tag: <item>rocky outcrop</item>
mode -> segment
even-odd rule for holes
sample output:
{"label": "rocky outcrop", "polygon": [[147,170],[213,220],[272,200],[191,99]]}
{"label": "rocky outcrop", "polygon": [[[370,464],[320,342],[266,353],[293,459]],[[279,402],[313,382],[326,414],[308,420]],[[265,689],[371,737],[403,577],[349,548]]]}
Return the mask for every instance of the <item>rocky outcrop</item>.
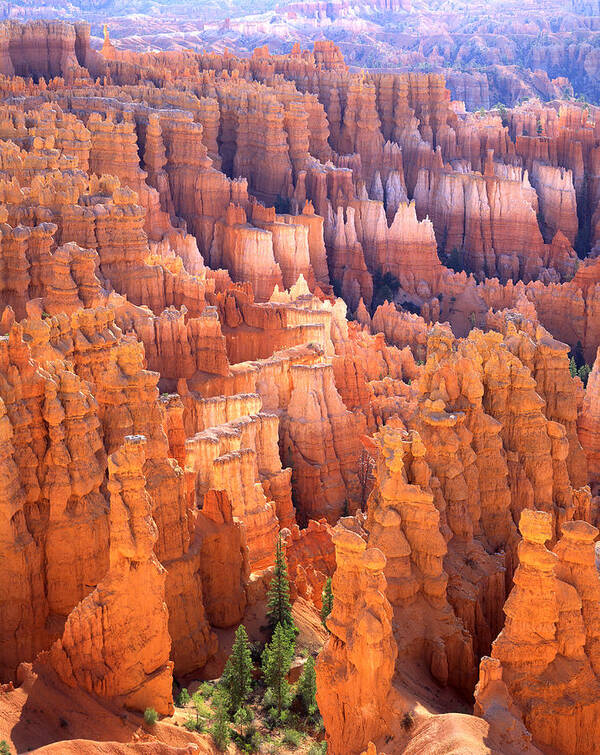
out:
{"label": "rocky outcrop", "polygon": [[387,561],[380,550],[368,547],[359,535],[339,525],[333,533],[337,568],[333,578],[334,605],[327,622],[331,635],[317,660],[317,700],[327,733],[328,750],[335,755],[345,753],[360,753],[369,742],[385,732],[393,709],[392,694],[392,679],[397,651],[392,631],[392,609],[386,597],[386,582],[383,572]]}
{"label": "rocky outcrop", "polygon": [[284,463],[292,467],[292,486],[298,515],[306,520],[324,517],[333,525],[340,516],[355,510],[360,499],[359,484],[356,475],[360,451],[359,437],[364,428],[364,420],[348,411],[335,387],[333,367],[327,364],[291,366],[292,392],[285,416],[282,420],[281,432]]}
{"label": "rocky outcrop", "polygon": [[89,26],[83,25],[79,27],[59,21],[36,21],[22,24],[9,21],[3,23],[2,36],[4,40],[4,52],[1,62],[1,72],[5,75],[43,77],[48,80],[59,76],[69,82],[89,78],[89,74],[83,67],[86,63],[86,55],[89,51]]}
{"label": "rocky outcrop", "polygon": [[362,245],[358,240],[356,233],[354,208],[348,207],[344,213],[344,208],[339,206],[337,212],[331,232],[328,257],[330,273],[330,278],[344,300],[352,310],[356,309],[361,298],[368,307],[372,299],[373,289],[372,279],[366,267]]}
{"label": "rocky outcrop", "polygon": [[[0,574],[0,675],[14,680],[18,664],[38,657],[68,684],[119,705],[170,710],[170,676],[207,676],[222,663],[225,640],[241,621],[256,627],[278,536],[283,536],[297,617],[318,628],[323,585],[336,569],[331,634],[319,665],[319,699],[332,752],[446,747],[447,740],[471,750],[593,749],[597,702],[598,586],[593,554],[598,516],[594,371],[586,388],[569,374],[569,352],[590,362],[598,345],[600,148],[597,110],[580,105],[536,102],[474,114],[452,100],[442,73],[416,70],[420,63],[469,60],[475,53],[467,40],[457,52],[442,8],[435,43],[397,46],[386,72],[350,70],[332,42],[273,56],[263,47],[246,56],[185,51],[135,53],[106,36],[101,53],[91,51],[88,26],[47,23],[0,25],[0,293],[6,309],[0,314],[0,549],[6,561]],[[423,15],[420,6],[342,1],[318,6],[319,18],[339,17],[345,33],[375,35],[366,55],[380,55],[375,29],[389,11],[407,34]],[[486,73],[455,72],[455,86],[472,100],[537,91],[554,97],[562,83],[490,62]],[[429,717],[429,710],[456,709],[456,693],[471,697],[481,660],[476,719],[452,712]],[[486,19],[476,46],[508,45]],[[287,9],[275,25],[253,20],[252,35],[284,27]],[[539,521],[555,553],[534,545]],[[568,739],[567,713],[582,745]],[[515,580],[503,631],[502,606]],[[515,521],[524,520],[520,554]],[[526,34],[539,35],[535,13]],[[226,21],[228,41],[238,32]]]}
{"label": "rocky outcrop", "polygon": [[336,567],[333,537],[333,531],[330,525],[324,519],[320,521],[310,520],[306,528],[301,530],[297,525],[292,526],[291,531],[283,531],[286,561],[292,589],[292,598],[294,593],[311,601],[319,611],[322,605],[322,592],[328,577],[332,577]]}
{"label": "rocky outcrop", "polygon": [[474,714],[483,718],[489,723],[491,733],[501,741],[504,748],[511,752],[526,753],[530,755],[540,755],[540,750],[533,745],[531,735],[523,723],[521,712],[515,704],[502,677],[502,666],[498,659],[487,656],[482,659],[479,669],[479,680],[475,690],[475,699]]}
{"label": "rocky outcrop", "polygon": [[153,552],[158,533],[151,514],[152,502],[146,490],[143,472],[146,439],[142,436],[127,436],[123,447],[109,457],[110,523],[110,563],[108,573],[95,590],[69,614],[62,637],[50,650],[46,660],[67,683],[141,711],[153,706],[162,716],[172,713],[172,665],[169,661],[170,643],[167,608],[164,601],[165,587],[165,572]]}
{"label": "rocky outcrop", "polygon": [[563,168],[545,165],[535,161],[533,165],[531,176],[532,184],[538,193],[542,218],[542,232],[546,243],[550,243],[557,231],[561,231],[572,247],[575,243],[578,227],[576,195],[571,172]]}
{"label": "rocky outcrop", "polygon": [[431,487],[431,472],[425,458],[426,449],[418,433],[405,430],[400,421],[391,419],[375,437],[377,451],[376,482],[369,499],[366,528],[369,533],[369,546],[380,549],[386,557],[385,573],[388,586],[388,596],[396,616],[404,618],[396,624],[395,635],[401,660],[424,662],[434,678],[442,685],[451,684],[467,691],[473,682],[470,670],[474,662],[472,640],[454,614],[447,597],[448,576],[443,566],[447,548],[440,524],[440,513],[434,503],[434,494]]}
{"label": "rocky outcrop", "polygon": [[597,617],[592,605],[599,578],[592,566],[594,555],[593,540],[598,530],[583,522],[571,522],[563,525],[563,536],[552,553],[543,544],[553,536],[551,516],[544,512],[537,512],[527,509],[521,515],[520,528],[523,539],[519,546],[520,565],[515,575],[515,585],[505,605],[506,624],[493,646],[492,655],[502,664],[502,677],[517,706],[521,709],[525,725],[539,746],[561,752],[594,752],[597,746],[593,732],[600,704],[600,685],[590,658],[595,655],[595,638],[597,627]]}
{"label": "rocky outcrop", "polygon": [[[442,253],[448,257],[458,252],[464,268],[480,277],[497,277],[502,281],[523,279],[527,281],[538,278],[544,259],[544,241],[537,223],[538,197],[529,182],[528,174],[511,167],[492,162],[489,155],[484,174],[421,170],[415,191],[415,201],[419,217],[429,216],[432,220]],[[442,195],[445,201],[438,201]]]}
{"label": "rocky outcrop", "polygon": [[600,449],[598,449],[598,423],[600,419],[600,359],[598,354],[589,377],[582,409],[578,419],[578,436],[585,453],[589,467],[589,475],[595,490],[600,480]]}
{"label": "rocky outcrop", "polygon": [[[36,653],[48,647],[60,631],[61,622],[73,607],[103,575],[108,565],[108,530],[106,501],[102,491],[106,460],[96,402],[89,384],[82,380],[61,361],[48,364],[44,370],[33,358],[21,325],[14,324],[2,340],[0,393],[3,403],[3,451],[6,469],[1,541],[14,559],[5,572],[2,631],[2,675],[14,679],[14,669],[20,661],[33,659]],[[32,511],[38,512],[32,519],[28,514]]]}
{"label": "rocky outcrop", "polygon": [[448,333],[436,326],[430,335],[427,362],[419,380],[419,409],[417,415],[406,421],[417,428],[426,450],[425,457],[433,475],[436,506],[440,512],[440,527],[449,545],[443,567],[449,574],[448,600],[472,638],[475,651],[478,656],[488,653],[492,641],[502,626],[502,617],[498,609],[503,603],[515,559],[516,533],[511,517],[507,467],[499,435],[500,425],[484,412],[482,402],[484,388],[475,364],[459,346],[454,352]]}
{"label": "rocky outcrop", "polygon": [[264,301],[269,299],[275,287],[283,288],[283,278],[280,266],[275,260],[272,234],[265,230],[249,225],[243,208],[230,205],[223,221],[218,221],[215,228],[215,237],[211,254],[211,265],[227,267],[234,282],[250,282],[257,300]]}
{"label": "rocky outcrop", "polygon": [[[279,524],[275,500],[268,500],[259,476],[277,448],[277,416],[270,414],[258,414],[208,429],[189,437],[186,442],[186,466],[188,494],[192,500],[200,500],[211,490],[226,491],[232,507],[232,515],[242,521],[245,532],[244,539],[248,548],[249,567],[252,571],[264,569],[273,563]],[[290,505],[289,488],[286,496],[284,475],[282,490],[273,481],[273,491],[266,485],[268,492],[278,492],[282,496],[281,502]],[[284,514],[289,517],[289,510]]]}
{"label": "rocky outcrop", "polygon": [[[564,425],[547,419],[543,413],[545,402],[536,391],[536,381],[525,365],[509,351],[499,348],[503,336],[493,333],[484,334],[474,330],[471,336],[476,343],[483,362],[483,383],[486,390],[483,403],[485,411],[502,423],[500,433],[507,456],[511,493],[511,507],[514,520],[518,520],[523,509],[534,508],[551,513],[558,535],[560,523],[573,518],[575,511],[574,492],[570,482],[566,464],[569,454],[569,443]],[[510,328],[506,338],[510,344]],[[529,441],[524,440],[528,434]]]}
{"label": "rocky outcrop", "polygon": [[430,299],[432,290],[436,289],[443,270],[438,256],[434,230],[429,220],[418,221],[414,203],[400,203],[390,226],[388,224],[382,202],[359,200],[354,203],[356,209],[355,222],[358,239],[363,247],[366,264],[371,271],[377,270],[382,274],[389,273],[399,281],[403,290],[410,294],[414,294],[423,299]]}
{"label": "rocky outcrop", "polygon": [[[252,223],[256,226],[265,230],[271,234],[273,247],[273,255],[282,272],[283,286],[288,289],[295,284],[301,275],[313,289],[315,284],[315,275],[311,265],[311,255],[309,245],[309,226],[303,223],[295,223],[295,216],[289,215],[278,216],[273,208],[266,209],[256,203],[252,208]],[[318,241],[318,236],[314,241]]]}

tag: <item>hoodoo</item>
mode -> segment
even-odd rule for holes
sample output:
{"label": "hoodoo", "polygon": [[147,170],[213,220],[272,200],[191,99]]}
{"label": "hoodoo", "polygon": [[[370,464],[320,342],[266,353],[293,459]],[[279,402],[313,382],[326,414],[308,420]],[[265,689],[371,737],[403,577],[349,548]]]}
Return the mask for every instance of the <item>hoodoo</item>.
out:
{"label": "hoodoo", "polygon": [[55,7],[11,0],[0,37],[0,753],[130,753],[301,752],[305,755],[600,754],[600,110],[598,2],[469,2],[464,8],[405,0],[315,0],[220,3],[137,3],[128,15],[116,0]]}

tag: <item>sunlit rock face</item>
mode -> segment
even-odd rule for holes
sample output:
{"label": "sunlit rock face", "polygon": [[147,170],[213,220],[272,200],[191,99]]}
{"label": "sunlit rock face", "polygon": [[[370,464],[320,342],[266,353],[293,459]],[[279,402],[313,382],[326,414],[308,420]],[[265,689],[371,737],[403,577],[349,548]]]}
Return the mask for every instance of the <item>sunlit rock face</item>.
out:
{"label": "sunlit rock face", "polygon": [[[437,43],[429,46],[425,10],[416,2],[307,1],[264,12],[243,23],[251,36],[337,23],[357,40],[393,18],[392,30],[420,26],[423,45],[369,46],[404,69],[435,60],[435,70],[398,73],[359,66],[361,45],[318,40],[311,49],[272,55],[264,45],[244,57],[233,51],[138,51],[124,44],[129,22],[122,15],[99,46],[85,23],[4,21],[0,26],[0,676],[0,734],[18,751],[85,739],[147,750],[214,746],[208,736],[163,723],[139,729],[137,713],[173,714],[173,689],[221,674],[236,628],[244,622],[254,643],[266,640],[266,599],[279,540],[286,559],[300,654],[317,651],[317,699],[330,752],[348,755],[461,749],[471,752],[594,752],[598,738],[598,576],[594,560],[599,515],[598,404],[600,131],[596,107],[562,99],[568,82],[511,67],[511,40],[524,33],[538,40],[527,54],[539,61],[541,27],[510,10],[511,35],[486,27],[483,71],[443,73],[437,58],[469,62],[475,53],[446,6],[436,11]],[[206,31],[240,40],[238,16],[206,3]],[[154,33],[159,48],[171,36],[167,17],[160,35],[152,18],[136,43]],[[593,52],[574,42],[589,69],[573,81],[589,84]],[[321,615],[331,577],[334,606],[323,624]],[[461,20],[464,28],[483,11],[476,3]],[[561,52],[553,46],[553,76],[560,74]],[[509,108],[530,91],[544,96]],[[507,106],[472,112],[501,98]]]}

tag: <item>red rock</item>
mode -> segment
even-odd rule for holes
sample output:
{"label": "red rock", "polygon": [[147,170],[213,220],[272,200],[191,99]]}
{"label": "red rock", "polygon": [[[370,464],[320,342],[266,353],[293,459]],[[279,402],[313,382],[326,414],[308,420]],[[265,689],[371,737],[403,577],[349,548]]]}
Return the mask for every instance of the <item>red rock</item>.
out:
{"label": "red rock", "polygon": [[[400,657],[409,660],[420,660],[426,664],[433,677],[443,685],[449,683],[467,690],[472,682],[469,669],[473,664],[472,641],[456,617],[447,601],[448,576],[442,563],[448,549],[440,527],[440,513],[434,504],[434,495],[430,486],[431,471],[424,458],[426,450],[418,433],[404,430],[401,421],[389,421],[376,437],[379,453],[377,457],[376,484],[369,498],[366,527],[369,532],[369,545],[380,549],[386,557],[385,571],[389,598],[397,616],[412,617],[399,623],[395,632]],[[425,611],[429,617],[425,628],[420,618]]]}
{"label": "red rock", "polygon": [[153,552],[158,532],[151,515],[152,502],[146,491],[143,473],[145,439],[141,436],[128,436],[123,447],[109,458],[111,508],[110,513],[110,564],[108,573],[95,590],[69,614],[62,637],[42,660],[50,664],[64,681],[141,711],[153,706],[162,716],[172,714],[172,665],[169,661],[170,639],[167,628],[168,614],[164,600],[165,572]]}
{"label": "red rock", "polygon": [[582,410],[578,420],[578,436],[587,457],[590,479],[596,485],[600,480],[600,460],[597,446],[598,438],[597,426],[600,415],[600,408],[598,404],[600,392],[600,360],[597,355],[592,371],[589,376]]}
{"label": "red rock", "polygon": [[[493,645],[493,656],[501,662],[503,679],[517,706],[521,708],[524,722],[536,743],[545,748],[550,747],[560,752],[593,752],[593,725],[600,702],[600,687],[587,652],[595,652],[596,615],[582,609],[582,590],[589,601],[588,582],[579,564],[587,562],[587,572],[593,560],[593,539],[597,531],[582,521],[564,524],[564,536],[556,547],[556,554],[547,550],[543,543],[553,536],[551,517],[546,513],[527,510],[521,515],[520,528],[524,538],[519,547],[520,565],[515,575],[515,586],[505,606],[507,618],[505,627]],[[578,705],[573,709],[573,694],[578,698]]]}
{"label": "red rock", "polygon": [[359,498],[358,483],[356,476],[359,453],[359,438],[364,426],[357,417],[346,409],[335,387],[333,369],[329,364],[291,367],[292,392],[285,417],[282,422],[283,462],[292,466],[292,483],[299,502],[299,514],[307,520],[324,517],[333,524],[341,516],[357,506]]}
{"label": "red rock", "polygon": [[358,753],[373,739],[385,732],[391,712],[392,702],[390,697],[392,680],[397,652],[392,632],[392,609],[385,595],[385,579],[383,575],[386,559],[377,548],[368,548],[360,536],[339,526],[334,535],[337,568],[333,580],[334,605],[327,622],[331,635],[317,661],[317,701],[326,728],[328,749],[332,754]]}
{"label": "red rock", "polygon": [[322,605],[322,592],[327,578],[332,577],[335,571],[335,549],[332,537],[333,529],[323,518],[318,522],[314,520],[310,520],[307,527],[301,531],[296,524],[284,535],[285,553],[291,585],[299,595],[312,602],[319,612]]}

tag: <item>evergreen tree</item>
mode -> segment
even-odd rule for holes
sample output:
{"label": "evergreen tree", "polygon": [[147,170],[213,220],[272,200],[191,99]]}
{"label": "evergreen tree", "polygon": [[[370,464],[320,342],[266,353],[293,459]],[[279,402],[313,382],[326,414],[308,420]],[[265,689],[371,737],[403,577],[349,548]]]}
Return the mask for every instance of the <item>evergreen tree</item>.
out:
{"label": "evergreen tree", "polygon": [[268,690],[269,698],[273,700],[279,716],[284,708],[288,706],[290,701],[289,685],[286,678],[290,668],[294,653],[294,645],[288,629],[279,623],[275,629],[271,642],[264,650],[262,658],[262,670]]}
{"label": "evergreen tree", "polygon": [[210,710],[205,702],[201,692],[198,691],[191,697],[196,713],[195,727],[197,731],[204,731],[205,719],[210,718]]}
{"label": "evergreen tree", "polygon": [[330,613],[333,607],[332,577],[328,577],[324,586],[322,593],[322,600],[321,617],[323,625],[326,626],[326,620]]}
{"label": "evergreen tree", "polygon": [[215,718],[210,729],[210,733],[218,749],[222,751],[226,749],[229,743],[231,736],[231,731],[228,719],[228,710],[230,703],[227,693],[224,689],[218,689],[214,696],[213,701],[215,708]]}
{"label": "evergreen tree", "polygon": [[310,655],[306,662],[298,683],[297,690],[297,695],[300,699],[307,714],[312,715],[316,710],[316,678],[314,658]]}
{"label": "evergreen tree", "polygon": [[576,363],[574,357],[572,356],[570,360],[570,362],[569,367],[571,376],[574,377],[576,376],[578,371]]}
{"label": "evergreen tree", "polygon": [[252,684],[252,673],[253,663],[247,633],[244,626],[240,625],[236,632],[231,654],[227,662],[222,676],[221,683],[228,694],[231,708],[234,713],[244,704],[251,690]]}
{"label": "evergreen tree", "polygon": [[234,723],[239,729],[239,734],[242,739],[247,739],[254,719],[254,714],[250,708],[243,706],[237,710],[234,716]]}
{"label": "evergreen tree", "polygon": [[295,626],[293,620],[290,599],[290,593],[286,562],[283,552],[281,541],[281,536],[279,536],[277,543],[274,574],[268,592],[268,601],[267,614],[270,627],[274,630],[279,623],[288,630],[295,630]]}
{"label": "evergreen tree", "polygon": [[583,364],[576,373],[582,381],[585,387],[587,385],[588,379],[592,368],[587,364]]}

